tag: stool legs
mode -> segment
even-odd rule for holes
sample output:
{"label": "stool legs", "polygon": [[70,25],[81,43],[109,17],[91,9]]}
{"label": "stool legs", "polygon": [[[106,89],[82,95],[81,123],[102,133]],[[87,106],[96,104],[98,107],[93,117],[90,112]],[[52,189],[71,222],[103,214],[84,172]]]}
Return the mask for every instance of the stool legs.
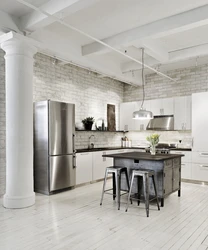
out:
{"label": "stool legs", "polygon": [[143,185],[142,177],[141,176],[137,176],[137,182],[138,188],[137,186],[138,190],[138,200],[137,203],[139,207],[140,204],[141,195],[142,183]]}
{"label": "stool legs", "polygon": [[116,196],[116,178],[115,173],[111,173],[113,174],[113,200],[115,200]]}
{"label": "stool legs", "polygon": [[134,177],[134,171],[132,174],[130,188],[128,196],[126,208],[126,213],[128,211],[129,203],[130,198],[132,190]]}
{"label": "stool legs", "polygon": [[152,179],[154,187],[156,197],[157,207],[158,205],[158,210],[160,210],[159,202],[157,192],[156,184],[155,183],[155,179],[153,175],[152,178]]}
{"label": "stool legs", "polygon": [[[145,204],[146,214],[148,218],[149,216],[149,205],[150,199],[149,201],[150,192],[149,180],[151,176],[152,177],[153,185],[155,193],[155,196],[157,203],[158,210],[160,210],[158,198],[156,186],[155,182],[154,173],[147,171],[137,170],[133,170],[132,173],[131,181],[130,186],[126,208],[126,212],[128,211],[129,203],[130,198],[131,200],[131,196],[133,184],[134,178],[137,177],[137,187],[138,189],[137,194],[138,206],[140,202],[140,192],[142,181],[143,183],[143,188],[144,194]],[[140,182],[140,178],[142,178],[141,180]]]}
{"label": "stool legs", "polygon": [[144,190],[145,204],[147,217],[149,217],[149,179],[148,174],[144,174],[143,179]]}
{"label": "stool legs", "polygon": [[105,175],[103,184],[103,188],[101,198],[100,205],[102,205],[102,203],[104,195],[106,183],[107,179],[108,171],[106,168]]}
{"label": "stool legs", "polygon": [[[129,193],[130,190],[130,185],[128,173],[126,168],[125,173],[127,183],[128,191]],[[132,205],[132,200],[130,197],[130,199]],[[120,183],[121,183],[121,182],[120,181]]]}
{"label": "stool legs", "polygon": [[[113,200],[117,199],[116,200],[118,204],[118,210],[120,210],[120,205],[121,187],[121,174],[124,173],[125,175],[128,188],[128,192],[129,190],[129,181],[127,169],[123,167],[118,167],[114,166],[112,167],[108,167],[106,168],[104,180],[102,193],[101,198],[100,204],[101,206],[103,201],[104,195],[104,193],[110,190],[113,190]],[[113,175],[113,188],[109,189],[106,190],[106,184],[107,178],[109,173]]]}
{"label": "stool legs", "polygon": [[120,210],[120,172],[118,172],[116,178],[115,176],[116,184],[116,196],[117,198],[118,210]]}

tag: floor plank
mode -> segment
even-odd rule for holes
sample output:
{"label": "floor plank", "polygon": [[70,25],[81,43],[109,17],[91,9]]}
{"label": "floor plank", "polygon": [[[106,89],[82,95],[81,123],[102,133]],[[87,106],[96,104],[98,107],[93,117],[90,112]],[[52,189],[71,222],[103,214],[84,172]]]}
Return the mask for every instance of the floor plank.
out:
{"label": "floor plank", "polygon": [[172,194],[165,199],[165,206],[158,211],[155,202],[150,205],[150,218],[146,217],[145,207],[142,202],[139,207],[136,204],[130,205],[127,213],[125,212],[126,196],[122,196],[121,205],[121,211],[117,210],[117,206],[111,196],[105,195],[102,207],[99,205],[102,187],[102,182],[89,185],[80,187],[73,190],[49,196],[36,194],[36,204],[30,208],[22,209],[6,209],[0,206],[0,249],[8,250],[12,249],[31,250],[35,249],[66,250],[64,249],[77,250],[99,250],[114,249],[124,250],[128,249],[132,250],[169,249],[208,249],[208,186],[188,183],[182,183],[182,196],[179,198],[176,193]]}

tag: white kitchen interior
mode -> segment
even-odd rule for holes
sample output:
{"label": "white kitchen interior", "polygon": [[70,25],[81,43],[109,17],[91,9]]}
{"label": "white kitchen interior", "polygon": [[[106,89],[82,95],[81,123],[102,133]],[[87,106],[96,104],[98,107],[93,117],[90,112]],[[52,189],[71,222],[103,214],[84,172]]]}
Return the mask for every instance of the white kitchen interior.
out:
{"label": "white kitchen interior", "polygon": [[[0,249],[60,249],[81,250],[128,249],[132,250],[163,249],[208,249],[208,218],[207,214],[208,196],[208,111],[208,0],[143,1],[127,0],[9,0],[0,2],[0,222]],[[52,180],[57,169],[50,168],[50,137],[45,150],[42,145],[42,137],[38,142],[34,122],[39,121],[35,114],[34,103],[42,102],[51,103],[74,103],[75,113],[72,124],[73,142],[72,154],[74,178],[66,189],[51,189],[51,186],[61,185],[61,179]],[[120,211],[116,200],[105,194],[101,207],[100,202],[106,168],[115,165],[125,155],[133,155],[133,165],[138,167],[144,157],[148,157],[147,165],[163,163],[162,177],[156,174],[160,210],[158,211],[156,202],[152,202],[147,210],[145,202],[129,204],[128,212],[126,212],[127,195],[121,195]],[[174,117],[173,129],[146,129],[151,119],[141,120],[132,119],[134,112],[139,111],[141,107],[146,111],[151,111],[155,117]],[[155,155],[151,155],[147,137],[153,134],[159,134],[159,144]],[[37,147],[40,152],[47,150],[47,172],[41,168],[41,163],[37,171],[37,162],[44,162],[43,156],[37,154]],[[93,130],[85,130],[82,120],[88,117],[94,117]],[[49,121],[45,120],[46,126],[42,127],[36,122],[45,139],[50,133]],[[113,118],[115,129],[110,130],[109,105],[116,109]],[[57,139],[58,121],[54,118],[54,138]],[[46,185],[49,191],[45,192],[38,187],[39,183]],[[61,137],[67,137],[68,127],[64,127]],[[112,181],[110,177],[107,181],[107,188],[111,188]],[[129,165],[131,161],[124,160],[124,164]],[[62,172],[63,179],[69,173]],[[145,216],[148,209],[150,214]]]}

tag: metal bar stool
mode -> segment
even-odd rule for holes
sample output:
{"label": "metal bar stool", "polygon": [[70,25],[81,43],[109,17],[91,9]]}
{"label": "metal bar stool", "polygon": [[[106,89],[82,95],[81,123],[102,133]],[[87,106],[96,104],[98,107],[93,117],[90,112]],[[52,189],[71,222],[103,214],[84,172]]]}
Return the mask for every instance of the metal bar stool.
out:
{"label": "metal bar stool", "polygon": [[[126,212],[128,211],[129,201],[131,199],[139,200],[138,201],[138,206],[140,202],[139,185],[139,177],[142,177],[143,181],[143,185],[145,204],[147,217],[149,217],[149,201],[156,199],[158,210],[160,210],[158,198],[157,192],[154,175],[154,171],[150,170],[146,170],[134,169],[133,171],[132,169],[132,174],[130,186],[130,189],[127,202],[126,211]],[[131,195],[132,191],[133,183],[135,177],[138,177],[138,198],[133,198],[133,195]],[[149,180],[150,176],[152,179],[155,193],[155,197],[153,199],[149,200]]]}
{"label": "metal bar stool", "polygon": [[[129,193],[130,188],[128,175],[126,167],[112,166],[106,168],[104,180],[102,193],[100,205],[102,205],[103,199],[105,193],[108,194],[113,195],[113,199],[114,201],[116,197],[117,198],[118,208],[119,211],[120,209],[120,196],[125,194],[128,192],[121,194],[120,190],[121,192],[120,186],[121,188],[121,174],[123,173],[125,174],[128,190],[127,190]],[[106,181],[107,181],[108,174],[113,174],[113,188],[107,189],[105,189],[106,185]],[[107,192],[111,190],[113,190],[113,193]]]}

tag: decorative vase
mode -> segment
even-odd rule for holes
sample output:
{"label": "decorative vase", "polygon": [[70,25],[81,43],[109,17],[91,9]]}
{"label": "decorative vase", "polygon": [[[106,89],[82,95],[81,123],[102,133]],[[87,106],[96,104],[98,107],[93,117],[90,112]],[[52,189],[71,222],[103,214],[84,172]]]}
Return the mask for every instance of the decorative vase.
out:
{"label": "decorative vase", "polygon": [[151,155],[155,155],[156,153],[156,145],[150,145],[150,151]]}
{"label": "decorative vase", "polygon": [[84,126],[85,126],[85,130],[91,130],[92,128],[93,123],[85,123]]}

